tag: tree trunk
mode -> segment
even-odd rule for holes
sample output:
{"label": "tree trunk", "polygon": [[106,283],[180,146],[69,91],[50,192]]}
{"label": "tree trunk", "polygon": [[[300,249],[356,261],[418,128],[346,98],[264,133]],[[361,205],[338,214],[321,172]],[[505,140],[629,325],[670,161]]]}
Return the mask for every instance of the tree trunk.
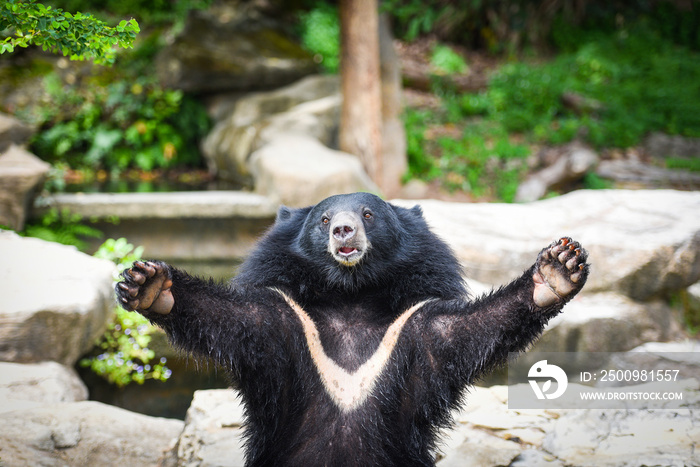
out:
{"label": "tree trunk", "polygon": [[341,52],[341,78],[343,98],[339,139],[340,149],[359,157],[367,173],[378,186],[383,186],[383,167],[381,154],[382,142],[382,120],[378,20],[378,0],[340,0]]}

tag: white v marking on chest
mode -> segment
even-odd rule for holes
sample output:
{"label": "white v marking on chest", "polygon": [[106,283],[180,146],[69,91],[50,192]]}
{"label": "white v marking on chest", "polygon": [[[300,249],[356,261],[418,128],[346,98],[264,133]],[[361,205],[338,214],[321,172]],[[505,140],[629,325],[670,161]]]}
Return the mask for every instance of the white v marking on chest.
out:
{"label": "white v marking on chest", "polygon": [[352,373],[348,372],[327,356],[322,346],[320,335],[315,324],[301,306],[280,290],[274,289],[282,296],[299,318],[303,327],[308,348],[324,387],[332,399],[341,410],[349,412],[359,407],[371,393],[375,386],[379,377],[387,364],[401,332],[408,319],[422,306],[429,300],[418,303],[404,312],[390,325],[377,349],[370,358]]}

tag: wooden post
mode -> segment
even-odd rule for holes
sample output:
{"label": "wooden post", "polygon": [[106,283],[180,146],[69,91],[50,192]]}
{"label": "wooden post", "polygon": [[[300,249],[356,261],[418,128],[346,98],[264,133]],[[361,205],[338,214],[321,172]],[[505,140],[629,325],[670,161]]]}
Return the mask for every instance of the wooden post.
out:
{"label": "wooden post", "polygon": [[382,150],[382,121],[378,19],[378,0],[340,0],[341,54],[341,82],[343,98],[339,139],[339,145],[341,150],[358,156],[368,174],[377,185],[381,187],[383,183]]}

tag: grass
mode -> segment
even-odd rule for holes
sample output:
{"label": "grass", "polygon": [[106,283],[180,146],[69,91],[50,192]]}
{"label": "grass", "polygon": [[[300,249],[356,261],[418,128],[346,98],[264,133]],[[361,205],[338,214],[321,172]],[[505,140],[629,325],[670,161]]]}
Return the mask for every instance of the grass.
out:
{"label": "grass", "polygon": [[[442,178],[445,188],[464,190],[479,198],[512,201],[518,183],[527,170],[525,161],[533,145],[556,145],[579,139],[597,148],[625,148],[638,145],[647,133],[655,131],[700,138],[700,54],[671,43],[641,23],[632,28],[607,35],[592,33],[577,46],[544,63],[509,63],[500,68],[492,78],[486,91],[476,94],[460,94],[442,87],[438,79],[434,91],[442,97],[442,108],[436,111],[409,109],[405,114],[409,153],[409,176],[429,181]],[[698,170],[696,162],[668,158],[667,166]],[[566,94],[574,94],[583,104],[575,108],[567,107],[562,97]],[[590,175],[584,181],[591,189],[606,185],[599,178]],[[450,136],[440,136],[439,128],[451,128]]]}

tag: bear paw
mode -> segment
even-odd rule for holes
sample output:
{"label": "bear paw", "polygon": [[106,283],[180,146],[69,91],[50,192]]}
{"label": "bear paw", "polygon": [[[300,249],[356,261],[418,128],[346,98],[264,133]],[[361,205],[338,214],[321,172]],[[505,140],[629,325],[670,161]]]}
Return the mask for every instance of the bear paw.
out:
{"label": "bear paw", "polygon": [[171,291],[172,281],[169,266],[165,263],[154,261],[141,262],[137,260],[132,267],[122,272],[123,280],[117,284],[115,288],[120,305],[129,311],[146,312],[154,312],[160,314],[168,314],[174,306],[174,299]]}
{"label": "bear paw", "polygon": [[542,250],[538,257],[533,278],[535,285],[533,297],[534,303],[539,307],[545,307],[564,300],[568,297],[575,295],[583,286],[588,276],[587,252],[575,241],[568,237],[564,237]]}

